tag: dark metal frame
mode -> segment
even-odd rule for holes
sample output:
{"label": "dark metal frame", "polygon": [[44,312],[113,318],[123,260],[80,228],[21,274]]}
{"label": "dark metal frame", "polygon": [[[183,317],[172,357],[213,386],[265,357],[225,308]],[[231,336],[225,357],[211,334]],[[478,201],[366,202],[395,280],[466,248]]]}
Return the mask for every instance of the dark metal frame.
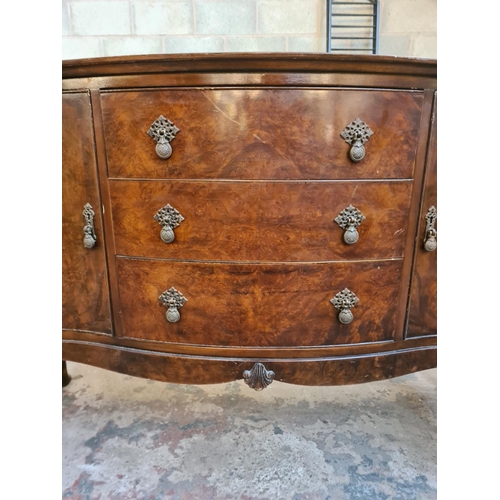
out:
{"label": "dark metal frame", "polygon": [[[334,0],[327,0],[327,53],[331,53],[335,51],[343,51],[347,52],[354,51],[370,51],[373,55],[378,53],[379,30],[380,8],[380,0],[368,0],[364,1],[356,0],[351,1],[343,0],[338,2]],[[332,7],[333,2],[336,5],[367,5],[371,4],[373,7],[373,14],[335,14],[335,16],[342,17],[363,17],[372,19],[372,23],[360,26],[346,25],[334,25],[332,17],[333,16]],[[372,49],[367,49],[355,48],[349,49],[332,47],[332,40],[337,39],[349,39],[353,40],[368,39],[372,39]],[[361,28],[372,28],[372,37],[352,37],[332,36],[332,28],[348,28],[352,29]]]}

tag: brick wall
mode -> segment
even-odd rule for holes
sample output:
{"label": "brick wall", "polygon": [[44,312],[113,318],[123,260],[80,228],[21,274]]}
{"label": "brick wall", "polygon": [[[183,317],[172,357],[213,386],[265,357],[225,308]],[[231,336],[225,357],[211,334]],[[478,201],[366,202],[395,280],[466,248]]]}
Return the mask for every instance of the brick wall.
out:
{"label": "brick wall", "polygon": [[[326,0],[62,0],[62,59],[137,54],[197,52],[326,52]],[[380,53],[386,54],[436,57],[436,0],[382,0],[380,31]]]}
{"label": "brick wall", "polygon": [[436,12],[437,0],[382,0],[381,7],[379,53],[383,54],[422,57],[437,58],[437,16]]}

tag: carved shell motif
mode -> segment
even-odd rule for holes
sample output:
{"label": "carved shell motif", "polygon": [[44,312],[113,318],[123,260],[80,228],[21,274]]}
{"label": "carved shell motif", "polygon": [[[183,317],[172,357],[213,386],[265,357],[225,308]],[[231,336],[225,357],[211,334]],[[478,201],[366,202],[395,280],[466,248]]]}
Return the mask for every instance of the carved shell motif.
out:
{"label": "carved shell motif", "polygon": [[275,374],[273,371],[269,371],[260,363],[255,363],[251,370],[245,370],[243,373],[243,377],[246,384],[254,390],[259,391],[264,389],[274,381]]}

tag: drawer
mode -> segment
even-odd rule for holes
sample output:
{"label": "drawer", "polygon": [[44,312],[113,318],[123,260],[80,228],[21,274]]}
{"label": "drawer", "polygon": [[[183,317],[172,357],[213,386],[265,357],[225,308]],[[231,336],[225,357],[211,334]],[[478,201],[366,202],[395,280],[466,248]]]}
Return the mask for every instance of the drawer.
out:
{"label": "drawer", "polygon": [[[350,263],[258,265],[243,264],[191,263],[117,258],[117,270],[122,310],[123,336],[131,338],[153,340],[163,342],[218,346],[321,346],[393,340],[401,272],[401,260]],[[346,287],[360,300],[351,310],[354,319],[348,325],[339,321],[339,312],[329,301]],[[160,295],[173,287],[188,300],[179,310],[181,320],[173,323],[166,320],[167,307],[158,299]]]}
{"label": "drawer", "polygon": [[[115,180],[110,182],[116,254],[121,255],[170,259],[264,261],[312,261],[395,258],[403,256],[412,185],[412,181],[309,182],[132,181]],[[345,231],[334,219],[351,204],[365,217],[357,228],[359,239],[355,244],[346,244],[344,240]],[[152,217],[163,207],[169,205],[177,210],[184,219],[174,230],[175,240],[166,244],[160,237],[162,226]]]}
{"label": "drawer", "polygon": [[[182,90],[152,90],[107,92],[101,95],[103,123],[109,174],[111,178],[229,179],[329,179],[412,178],[413,174],[423,100],[422,91],[400,91],[297,89],[186,89]],[[357,118],[365,122],[373,133],[365,145],[366,157],[357,163],[349,157],[350,147],[341,136],[344,129]],[[179,129],[171,143],[172,153],[168,159],[160,159],[155,152],[155,142],[147,133],[151,125],[161,114]]]}

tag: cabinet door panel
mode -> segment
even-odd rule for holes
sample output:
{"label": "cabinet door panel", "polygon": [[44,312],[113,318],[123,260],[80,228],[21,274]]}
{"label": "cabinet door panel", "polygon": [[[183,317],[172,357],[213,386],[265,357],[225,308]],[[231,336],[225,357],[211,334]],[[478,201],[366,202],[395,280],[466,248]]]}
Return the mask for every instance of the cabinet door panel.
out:
{"label": "cabinet door panel", "polygon": [[[433,113],[433,121],[431,127],[431,135],[426,169],[422,208],[419,221],[419,228],[417,241],[415,262],[411,285],[410,300],[408,315],[407,338],[437,335],[437,249],[433,251],[426,251],[424,247],[424,240],[426,232],[426,215],[430,207],[434,206],[437,210],[437,150],[436,146],[437,132],[437,110],[435,105]],[[437,218],[434,226],[437,231]]]}
{"label": "cabinet door panel", "polygon": [[[62,329],[71,329],[111,333],[111,319],[108,282],[102,229],[101,208],[98,189],[90,100],[87,93],[63,94],[62,109],[63,130],[62,145],[62,167],[63,181],[62,204],[63,221],[62,230],[62,267],[62,296],[63,300],[62,317]],[[85,248],[83,243],[85,219],[82,213],[87,202],[91,205],[94,212],[94,225],[96,237],[96,244],[92,249]]]}

